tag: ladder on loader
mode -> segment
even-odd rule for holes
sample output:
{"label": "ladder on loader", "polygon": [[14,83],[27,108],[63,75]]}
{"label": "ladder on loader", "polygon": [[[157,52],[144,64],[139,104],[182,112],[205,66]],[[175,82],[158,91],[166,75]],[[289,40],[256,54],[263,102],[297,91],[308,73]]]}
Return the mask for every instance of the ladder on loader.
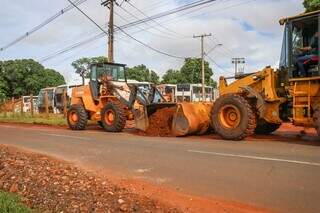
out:
{"label": "ladder on loader", "polygon": [[312,126],[313,124],[312,111],[312,100],[314,96],[312,89],[314,89],[312,85],[312,84],[315,80],[317,81],[319,77],[315,78],[311,77],[310,78],[306,78],[292,79],[290,81],[293,86],[292,96],[293,100],[293,120],[294,124],[298,125],[300,124],[304,124],[304,126]]}

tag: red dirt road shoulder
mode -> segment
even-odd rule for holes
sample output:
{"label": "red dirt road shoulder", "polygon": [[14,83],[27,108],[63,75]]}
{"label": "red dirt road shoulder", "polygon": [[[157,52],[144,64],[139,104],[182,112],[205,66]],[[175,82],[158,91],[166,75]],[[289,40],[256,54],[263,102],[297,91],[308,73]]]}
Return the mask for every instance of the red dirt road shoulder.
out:
{"label": "red dirt road shoulder", "polygon": [[[55,212],[59,211],[74,212],[117,212],[121,211],[134,212],[267,212],[269,211],[242,204],[218,200],[197,197],[180,194],[172,190],[166,188],[153,185],[139,180],[125,179],[120,179],[111,175],[104,171],[103,175],[81,169],[70,164],[41,154],[37,154],[11,147],[0,145],[0,190],[7,191],[20,194],[23,198],[23,202],[30,207],[43,211],[48,210]],[[108,175],[108,179],[104,176]]]}
{"label": "red dirt road shoulder", "polygon": [[127,190],[113,184],[108,180],[102,178],[66,163],[43,155],[31,153],[14,148],[0,145],[0,150],[0,189],[4,191],[8,191],[12,193],[17,193],[22,196],[22,201],[31,208],[39,210],[42,212],[46,211],[55,212],[117,212],[121,211],[136,212],[181,212],[177,208],[168,206],[146,197],[131,193]]}

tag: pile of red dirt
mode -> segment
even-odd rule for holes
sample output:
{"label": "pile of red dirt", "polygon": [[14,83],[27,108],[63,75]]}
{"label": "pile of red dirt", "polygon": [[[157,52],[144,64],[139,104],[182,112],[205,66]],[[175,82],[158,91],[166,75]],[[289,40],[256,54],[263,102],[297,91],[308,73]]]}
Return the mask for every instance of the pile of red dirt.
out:
{"label": "pile of red dirt", "polygon": [[31,208],[41,212],[180,212],[177,208],[171,207],[149,198],[135,194],[120,186],[114,184],[106,179],[80,169],[69,164],[40,154],[27,153],[24,151],[17,151],[16,148],[0,145],[0,190],[19,194],[22,198],[22,202]]}
{"label": "pile of red dirt", "polygon": [[149,125],[148,129],[144,132],[141,132],[142,135],[151,136],[156,136],[167,137],[172,136],[171,131],[171,127],[173,116],[177,108],[173,107],[169,107],[171,108],[165,108],[157,110],[156,112],[149,117]]}

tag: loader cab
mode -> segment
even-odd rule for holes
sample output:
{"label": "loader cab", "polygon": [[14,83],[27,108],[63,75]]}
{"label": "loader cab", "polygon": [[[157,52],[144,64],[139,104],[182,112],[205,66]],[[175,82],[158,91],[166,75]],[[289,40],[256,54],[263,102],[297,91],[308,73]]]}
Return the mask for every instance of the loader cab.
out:
{"label": "loader cab", "polygon": [[101,82],[101,78],[104,76],[108,76],[108,79],[113,82],[119,82],[125,84],[126,82],[126,76],[125,69],[126,65],[122,64],[112,63],[97,63],[95,64],[91,64],[90,69],[90,83],[89,83],[92,95],[95,100],[99,99],[99,93]]}
{"label": "loader cab", "polygon": [[[292,17],[286,18],[280,20],[280,24],[284,26],[284,32],[282,48],[279,67],[282,72],[282,74],[286,73],[287,80],[293,78],[309,77],[320,76],[319,67],[320,67],[319,56],[319,46],[309,51],[302,51],[301,48],[305,47],[309,47],[316,42],[320,42],[320,36],[317,36],[319,29],[319,25],[320,11],[314,11],[316,12],[307,13],[300,15]],[[300,72],[298,62],[303,60],[303,65],[305,69],[305,74]]]}

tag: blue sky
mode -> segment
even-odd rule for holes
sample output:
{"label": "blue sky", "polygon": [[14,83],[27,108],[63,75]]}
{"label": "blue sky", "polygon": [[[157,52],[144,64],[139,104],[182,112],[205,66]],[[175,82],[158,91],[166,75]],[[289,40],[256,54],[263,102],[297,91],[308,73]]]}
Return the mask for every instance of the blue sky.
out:
{"label": "blue sky", "polygon": [[[302,0],[218,0],[203,7],[187,11],[157,20],[164,28],[152,22],[127,29],[127,32],[142,41],[156,48],[174,55],[186,57],[198,57],[200,53],[200,41],[191,37],[196,34],[212,33],[212,37],[206,39],[204,47],[208,50],[218,43],[222,42],[223,46],[217,48],[209,55],[219,66],[210,63],[214,71],[214,78],[218,79],[219,75],[230,75],[233,71],[231,61],[231,57],[245,57],[247,63],[245,68],[246,72],[252,72],[260,69],[268,65],[275,66],[278,62],[280,53],[283,29],[277,22],[282,17],[294,15],[303,11]],[[68,46],[98,34],[100,30],[74,9],[55,20],[48,25],[14,46],[0,53],[0,60],[20,58],[31,58],[38,60]],[[1,4],[4,9],[0,11],[0,46],[3,46],[68,5],[67,0],[57,0],[53,1],[45,0],[30,0],[26,1],[20,0],[2,0]],[[115,60],[120,63],[125,63],[130,66],[145,64],[161,76],[168,68],[178,69],[184,61],[168,57],[157,53],[142,46],[126,36],[122,33],[116,33],[115,38]],[[78,58],[102,55],[106,55],[106,38],[104,37],[47,61],[43,65],[60,71],[69,83],[76,83],[81,80],[74,72],[70,64]],[[150,16],[196,0],[130,0],[134,5]],[[108,10],[100,5],[100,0],[86,0],[80,7],[102,26],[107,22]],[[140,19],[145,16],[128,4],[123,3],[122,8],[116,7],[116,12],[115,21],[118,26]],[[124,11],[130,11],[134,17]]]}

